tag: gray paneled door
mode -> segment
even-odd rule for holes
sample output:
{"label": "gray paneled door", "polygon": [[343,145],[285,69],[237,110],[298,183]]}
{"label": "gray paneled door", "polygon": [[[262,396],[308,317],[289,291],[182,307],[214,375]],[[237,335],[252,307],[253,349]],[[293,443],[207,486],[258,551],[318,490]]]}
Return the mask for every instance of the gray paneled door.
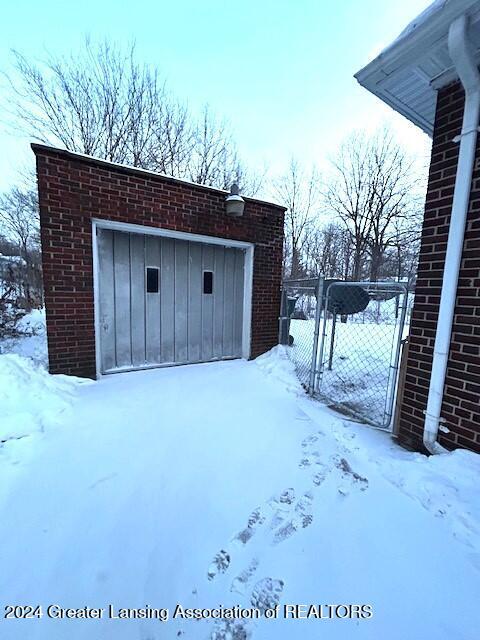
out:
{"label": "gray paneled door", "polygon": [[99,283],[99,316],[101,367],[102,373],[164,365],[201,362],[242,356],[243,309],[245,254],[243,249],[141,234],[98,229]]}

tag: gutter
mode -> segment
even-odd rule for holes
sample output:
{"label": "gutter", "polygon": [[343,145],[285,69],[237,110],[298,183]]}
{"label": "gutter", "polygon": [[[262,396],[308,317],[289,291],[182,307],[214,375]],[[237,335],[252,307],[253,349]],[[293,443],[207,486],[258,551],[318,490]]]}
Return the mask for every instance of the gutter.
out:
{"label": "gutter", "polygon": [[448,451],[437,442],[440,425],[443,420],[441,413],[455,307],[459,273],[462,258],[466,221],[468,212],[480,112],[480,75],[477,68],[471,43],[468,37],[468,18],[464,13],[451,23],[448,36],[448,49],[456,71],[465,91],[465,102],[461,134],[453,139],[460,143],[445,263],[433,357],[432,368],[425,419],[423,441],[426,448],[431,454],[444,453]]}

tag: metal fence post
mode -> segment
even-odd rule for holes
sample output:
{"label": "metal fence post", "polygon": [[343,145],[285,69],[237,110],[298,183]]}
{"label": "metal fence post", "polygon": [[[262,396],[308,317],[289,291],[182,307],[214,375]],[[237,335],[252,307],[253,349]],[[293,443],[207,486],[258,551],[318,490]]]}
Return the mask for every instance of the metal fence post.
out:
{"label": "metal fence post", "polygon": [[312,357],[310,373],[309,386],[308,391],[309,395],[313,395],[315,390],[315,381],[317,370],[318,343],[319,339],[319,332],[321,317],[323,297],[324,277],[320,276],[318,280],[316,295],[317,300],[315,314],[315,326],[312,353]]}
{"label": "metal fence post", "polygon": [[332,369],[334,351],[335,341],[335,333],[336,329],[337,315],[336,311],[333,312],[332,327],[329,355],[328,364],[328,370],[331,371]]}
{"label": "metal fence post", "polygon": [[288,331],[286,327],[288,323],[287,312],[287,291],[285,286],[282,286],[281,295],[280,311],[279,320],[279,332],[278,341],[280,345],[288,345]]}
{"label": "metal fence post", "polygon": [[385,408],[385,420],[386,426],[391,426],[393,415],[393,407],[397,391],[401,349],[402,349],[402,341],[408,303],[408,290],[405,286],[403,289],[403,298],[399,323],[398,328],[399,335],[398,335],[394,352],[394,360],[389,372],[389,378],[387,390],[387,396]]}
{"label": "metal fence post", "polygon": [[335,283],[330,283],[325,290],[325,298],[324,311],[322,333],[318,359],[319,365],[318,374],[316,380],[316,389],[319,390],[321,385],[324,369],[324,355],[325,343],[327,335],[327,331],[328,297],[330,292],[330,288]]}

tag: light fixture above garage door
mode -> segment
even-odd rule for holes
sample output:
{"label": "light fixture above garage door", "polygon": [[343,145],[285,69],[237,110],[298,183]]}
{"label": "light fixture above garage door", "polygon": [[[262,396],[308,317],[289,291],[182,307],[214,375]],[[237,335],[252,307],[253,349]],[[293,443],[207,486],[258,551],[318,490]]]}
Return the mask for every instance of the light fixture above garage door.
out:
{"label": "light fixture above garage door", "polygon": [[238,217],[242,216],[244,212],[245,202],[243,198],[239,194],[239,187],[235,182],[231,187],[230,194],[226,198],[226,211],[227,215],[234,217]]}

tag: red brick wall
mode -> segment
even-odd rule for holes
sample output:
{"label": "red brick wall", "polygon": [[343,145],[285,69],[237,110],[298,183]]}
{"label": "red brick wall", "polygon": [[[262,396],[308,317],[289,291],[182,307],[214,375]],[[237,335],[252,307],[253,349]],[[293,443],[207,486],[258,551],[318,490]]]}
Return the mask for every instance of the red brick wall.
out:
{"label": "red brick wall", "polygon": [[[461,132],[464,101],[464,93],[458,82],[440,91],[438,99],[419,265],[416,293],[410,332],[410,344],[402,411],[400,416],[399,439],[405,445],[421,449],[424,419],[428,392],[437,319],[459,146],[451,140]],[[439,442],[449,449],[460,447],[480,452],[480,140],[477,151],[457,297],[451,347],[441,414],[450,433],[440,433]]]}
{"label": "red brick wall", "polygon": [[253,285],[251,357],[255,357],[277,344],[282,260],[284,208],[247,198],[243,218],[230,218],[225,213],[225,193],[219,191],[132,169],[120,167],[40,145],[31,145],[36,155],[40,208],[41,230],[50,372],[96,377],[91,221],[93,217],[255,243]]}

